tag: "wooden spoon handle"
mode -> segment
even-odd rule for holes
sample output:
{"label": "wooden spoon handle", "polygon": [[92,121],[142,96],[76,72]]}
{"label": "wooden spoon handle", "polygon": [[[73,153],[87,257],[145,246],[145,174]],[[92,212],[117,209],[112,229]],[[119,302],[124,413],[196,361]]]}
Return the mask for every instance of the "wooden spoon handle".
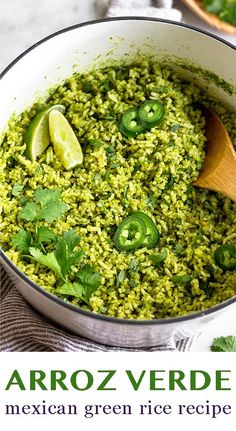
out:
{"label": "wooden spoon handle", "polygon": [[228,146],[225,151],[224,159],[219,163],[217,167],[210,175],[201,177],[201,174],[199,177],[193,184],[196,186],[213,190],[217,191],[222,193],[231,199],[236,203],[236,159],[235,152],[232,153],[231,149]]}

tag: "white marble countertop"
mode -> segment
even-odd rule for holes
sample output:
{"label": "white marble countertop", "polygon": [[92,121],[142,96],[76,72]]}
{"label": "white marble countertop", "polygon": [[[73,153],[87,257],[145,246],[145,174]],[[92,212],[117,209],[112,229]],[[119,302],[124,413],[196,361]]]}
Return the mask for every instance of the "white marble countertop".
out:
{"label": "white marble countertop", "polygon": [[[37,2],[34,0],[0,0],[0,71],[2,71],[13,59],[30,46],[44,37],[62,28],[78,23],[94,19],[101,18],[94,7],[94,0],[41,0]],[[219,318],[209,325],[201,335],[192,348],[193,351],[207,351],[213,337],[224,335],[236,335],[236,307],[231,307],[225,319]],[[175,1],[176,6],[182,10],[184,22],[194,25],[216,34],[236,45],[236,37],[223,34],[211,28],[196,16],[184,6],[181,1]]]}

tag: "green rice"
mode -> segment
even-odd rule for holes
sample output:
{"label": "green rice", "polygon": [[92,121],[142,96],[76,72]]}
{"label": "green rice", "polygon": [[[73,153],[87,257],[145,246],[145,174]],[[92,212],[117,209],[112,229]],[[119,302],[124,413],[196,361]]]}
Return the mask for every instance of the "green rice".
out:
{"label": "green rice", "polygon": [[[220,102],[208,100],[198,87],[184,81],[170,69],[161,65],[144,62],[140,64],[96,70],[85,75],[75,74],[56,89],[45,103],[37,103],[30,109],[11,119],[0,149],[1,166],[0,177],[1,212],[0,216],[1,246],[8,256],[28,277],[51,293],[55,293],[57,280],[53,272],[33,262],[27,262],[11,244],[12,236],[22,228],[32,230],[32,223],[24,221],[18,217],[25,198],[31,199],[37,187],[61,190],[63,201],[68,204],[70,209],[64,218],[49,225],[58,235],[74,227],[81,238],[80,246],[86,252],[86,261],[95,267],[101,274],[101,285],[90,300],[90,307],[77,299],[60,294],[61,299],[94,312],[125,319],[149,319],[179,316],[208,308],[234,296],[236,292],[236,271],[224,271],[215,264],[214,252],[220,244],[236,244],[236,205],[229,199],[217,193],[195,188],[191,184],[197,177],[204,160],[204,119],[198,106],[199,101],[212,106],[224,123],[232,138],[235,140],[234,115],[226,110]],[[70,171],[65,171],[50,146],[34,163],[25,158],[24,132],[37,112],[53,103],[63,104],[66,108],[66,117],[72,126],[81,144],[84,156],[84,164]],[[117,226],[133,210],[141,210],[153,218],[160,232],[160,240],[155,249],[141,248],[133,252],[121,252],[116,249],[113,240]],[[165,105],[165,117],[162,125],[129,140],[120,134],[118,127],[118,118],[130,107],[138,106],[147,99],[157,99]],[[156,268],[148,256],[167,251],[167,256],[161,268]],[[192,276],[188,284],[175,284],[172,277],[185,274]],[[15,184],[24,185],[23,189],[16,197],[11,193]],[[208,287],[204,289],[201,281],[208,281]]]}

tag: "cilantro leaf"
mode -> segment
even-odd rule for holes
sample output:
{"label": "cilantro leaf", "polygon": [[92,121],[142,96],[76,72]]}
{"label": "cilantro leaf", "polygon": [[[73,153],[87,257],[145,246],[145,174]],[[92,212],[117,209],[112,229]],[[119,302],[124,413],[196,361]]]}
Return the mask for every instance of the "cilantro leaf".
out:
{"label": "cilantro leaf", "polygon": [[78,283],[66,283],[56,289],[56,292],[59,293],[66,295],[77,297],[81,299],[83,299],[83,296],[84,290],[83,286]]}
{"label": "cilantro leaf", "polygon": [[84,290],[83,293],[83,299],[88,303],[90,298],[92,295],[98,288],[100,284],[100,275],[98,272],[94,271],[94,268],[88,264],[87,264],[77,273],[77,277]]}
{"label": "cilantro leaf", "polygon": [[236,336],[227,336],[225,337],[224,336],[220,337],[214,338],[212,343],[210,347],[210,350],[214,352],[236,352]]}
{"label": "cilantro leaf", "polygon": [[185,274],[183,275],[179,275],[179,276],[177,275],[173,276],[172,281],[177,284],[186,284],[191,281],[191,276],[189,274]]}
{"label": "cilantro leaf", "polygon": [[39,203],[43,206],[50,202],[50,200],[60,200],[61,196],[61,194],[59,191],[51,189],[37,189],[34,194],[34,200]]}
{"label": "cilantro leaf", "polygon": [[60,266],[63,276],[65,276],[71,267],[77,264],[84,255],[84,251],[74,249],[79,245],[80,239],[79,235],[76,234],[75,230],[71,229],[63,234],[58,240],[55,251],[55,255]]}
{"label": "cilantro leaf", "polygon": [[161,268],[162,265],[168,254],[166,250],[164,250],[164,251],[156,255],[150,255],[149,258],[155,265],[157,268]]}
{"label": "cilantro leaf", "polygon": [[52,241],[56,239],[56,236],[52,230],[45,226],[41,226],[43,227],[39,227],[37,233],[37,242],[40,244],[44,242],[48,242]]}
{"label": "cilantro leaf", "polygon": [[22,191],[24,187],[24,185],[18,184],[17,183],[13,186],[12,191],[12,195],[16,197],[19,196]]}
{"label": "cilantro leaf", "polygon": [[44,219],[46,222],[51,223],[56,220],[60,218],[68,209],[68,205],[61,201],[61,194],[59,191],[47,189],[37,189],[34,195],[34,200],[40,204],[40,210],[38,214],[38,220]]}
{"label": "cilantro leaf", "polygon": [[37,189],[34,194],[33,201],[27,202],[25,206],[20,213],[21,218],[27,221],[35,221],[44,220],[49,223],[51,223],[56,220],[60,218],[69,209],[67,204],[61,201],[61,194],[59,191],[47,189]]}
{"label": "cilantro leaf", "polygon": [[31,246],[33,241],[32,238],[31,233],[26,231],[23,229],[22,229],[12,237],[12,245],[17,249],[24,253],[28,253],[29,251],[30,246]]}
{"label": "cilantro leaf", "polygon": [[55,253],[52,252],[47,254],[43,254],[40,250],[34,247],[30,247],[29,250],[30,254],[33,259],[34,260],[40,264],[45,266],[55,272],[57,276],[63,279],[63,274],[62,276],[61,268],[56,258]]}
{"label": "cilantro leaf", "polygon": [[79,298],[85,302],[89,305],[89,301],[92,295],[98,288],[100,284],[100,274],[94,271],[93,267],[87,264],[77,273],[78,282],[72,283],[66,283],[58,288],[57,288],[56,292],[66,295],[73,296]]}
{"label": "cilantro leaf", "polygon": [[21,211],[20,214],[20,218],[27,221],[34,221],[37,219],[38,211],[37,204],[34,202],[27,202],[25,206]]}

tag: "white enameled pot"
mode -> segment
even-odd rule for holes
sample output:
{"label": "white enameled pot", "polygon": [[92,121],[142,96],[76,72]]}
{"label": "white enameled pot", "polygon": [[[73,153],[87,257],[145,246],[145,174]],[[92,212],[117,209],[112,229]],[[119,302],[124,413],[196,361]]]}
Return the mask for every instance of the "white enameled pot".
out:
{"label": "white enameled pot", "polygon": [[[191,72],[184,67],[183,74],[197,81],[204,87],[216,95],[226,104],[235,107],[234,95],[228,90],[235,82],[235,70],[236,60],[234,47],[215,37],[196,29],[181,24],[159,20],[133,17],[90,22],[71,27],[52,35],[30,48],[7,67],[0,77],[0,133],[6,126],[9,119],[13,113],[18,113],[31,105],[38,96],[46,96],[48,89],[73,74],[76,70],[85,71],[92,67],[109,64],[113,61],[119,62],[137,57],[137,49],[140,55],[151,55],[152,59],[163,60],[170,64],[180,65],[193,64],[197,69],[190,67]],[[37,310],[60,325],[78,334],[103,344],[130,347],[148,347],[168,342],[172,337],[181,338],[198,330],[210,320],[232,307],[236,308],[236,296],[208,310],[176,318],[148,321],[130,321],[107,317],[88,312],[66,303],[45,291],[22,273],[2,251],[1,261],[16,286],[27,301]],[[212,73],[220,78],[214,82]],[[202,73],[198,68],[209,71]]]}

